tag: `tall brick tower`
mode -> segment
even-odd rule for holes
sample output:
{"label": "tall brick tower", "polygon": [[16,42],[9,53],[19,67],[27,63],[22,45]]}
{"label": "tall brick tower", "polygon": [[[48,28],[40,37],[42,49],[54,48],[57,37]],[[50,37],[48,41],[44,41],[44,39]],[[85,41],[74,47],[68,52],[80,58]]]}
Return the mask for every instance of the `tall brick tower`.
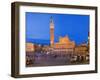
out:
{"label": "tall brick tower", "polygon": [[54,43],[54,24],[52,16],[50,19],[50,46],[53,47]]}

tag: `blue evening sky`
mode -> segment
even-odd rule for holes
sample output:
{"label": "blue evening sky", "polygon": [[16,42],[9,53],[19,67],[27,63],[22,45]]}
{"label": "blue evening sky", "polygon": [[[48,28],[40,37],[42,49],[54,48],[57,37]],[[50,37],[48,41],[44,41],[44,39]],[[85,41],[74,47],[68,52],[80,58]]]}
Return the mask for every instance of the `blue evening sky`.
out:
{"label": "blue evening sky", "polygon": [[[26,41],[29,41],[30,39],[33,40],[31,39],[40,40],[38,39],[43,40],[50,40],[50,17],[52,16],[54,23],[54,33],[55,41],[56,43],[59,39],[59,36],[62,36],[63,37],[67,35],[70,39],[70,40],[75,41],[76,44],[80,44],[86,42],[88,40],[89,24],[89,15],[83,15],[67,14],[58,14],[44,13],[40,13],[26,12],[26,16],[25,14],[26,18]],[[43,42],[42,40],[41,43]]]}

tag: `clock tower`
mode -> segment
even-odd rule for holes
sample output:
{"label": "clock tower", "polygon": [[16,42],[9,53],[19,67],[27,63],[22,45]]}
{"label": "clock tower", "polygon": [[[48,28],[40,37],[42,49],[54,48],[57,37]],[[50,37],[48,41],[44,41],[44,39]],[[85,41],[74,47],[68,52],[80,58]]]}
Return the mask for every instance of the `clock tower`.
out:
{"label": "clock tower", "polygon": [[54,44],[54,24],[52,16],[50,19],[50,44],[52,48]]}

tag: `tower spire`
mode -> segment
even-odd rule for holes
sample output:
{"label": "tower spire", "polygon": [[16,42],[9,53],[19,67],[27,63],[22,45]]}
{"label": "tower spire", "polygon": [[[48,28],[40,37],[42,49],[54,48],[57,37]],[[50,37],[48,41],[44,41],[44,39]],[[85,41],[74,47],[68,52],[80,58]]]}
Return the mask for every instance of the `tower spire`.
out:
{"label": "tower spire", "polygon": [[52,16],[50,18],[50,28],[54,28],[54,24]]}
{"label": "tower spire", "polygon": [[53,23],[53,19],[51,15],[50,20],[50,22]]}

